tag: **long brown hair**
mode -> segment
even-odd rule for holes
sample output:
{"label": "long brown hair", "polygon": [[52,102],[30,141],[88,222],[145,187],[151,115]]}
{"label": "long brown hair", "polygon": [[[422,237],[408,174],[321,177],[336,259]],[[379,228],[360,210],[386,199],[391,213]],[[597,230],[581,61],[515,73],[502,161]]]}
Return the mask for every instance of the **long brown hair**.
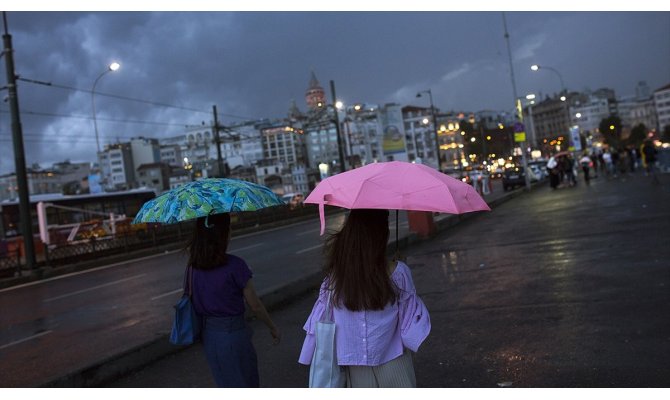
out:
{"label": "long brown hair", "polygon": [[394,303],[398,296],[395,286],[391,280],[386,254],[387,242],[389,237],[388,218],[389,212],[385,210],[369,209],[352,209],[343,227],[339,232],[328,237],[325,248],[326,256],[325,272],[333,287],[335,304],[342,304],[351,311],[370,310],[382,310],[389,302]]}
{"label": "long brown hair", "polygon": [[187,244],[186,249],[189,254],[189,258],[188,265],[198,269],[210,269],[227,263],[227,257],[226,253],[229,242],[230,228],[230,215],[227,213],[220,213],[198,218],[191,238]]}

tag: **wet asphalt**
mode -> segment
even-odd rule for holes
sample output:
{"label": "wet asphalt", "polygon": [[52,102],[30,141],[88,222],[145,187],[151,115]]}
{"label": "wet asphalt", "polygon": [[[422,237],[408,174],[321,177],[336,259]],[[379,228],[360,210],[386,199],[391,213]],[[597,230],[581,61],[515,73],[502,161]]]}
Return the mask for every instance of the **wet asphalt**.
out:
{"label": "wet asphalt", "polygon": [[[582,182],[575,186],[553,190],[546,184],[440,233],[430,240],[412,245],[404,254],[411,268],[417,290],[431,312],[432,332],[414,356],[417,386],[439,388],[475,388],[670,387],[670,175],[661,175],[661,185],[653,185],[650,178],[639,173],[614,179],[596,178],[589,187]],[[282,344],[273,347],[268,330],[258,321],[252,321],[262,387],[307,387],[308,367],[296,363],[304,336],[302,327],[316,297],[313,291],[272,312],[272,317],[283,333]],[[108,383],[105,387],[214,387],[200,344],[157,361],[124,377]]]}

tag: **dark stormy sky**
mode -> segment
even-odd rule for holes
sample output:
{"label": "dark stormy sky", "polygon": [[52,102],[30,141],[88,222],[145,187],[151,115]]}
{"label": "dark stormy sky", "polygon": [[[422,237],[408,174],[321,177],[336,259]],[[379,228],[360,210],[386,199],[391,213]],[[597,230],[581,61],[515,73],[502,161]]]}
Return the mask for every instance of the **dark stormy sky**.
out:
{"label": "dark stormy sky", "polygon": [[[9,31],[13,39],[16,72],[23,78],[53,83],[51,87],[20,81],[18,88],[27,163],[41,162],[43,168],[61,160],[94,161],[96,148],[90,91],[96,78],[116,59],[122,68],[99,79],[95,103],[101,144],[136,136],[161,137],[182,134],[187,127],[212,122],[212,105],[217,105],[223,125],[250,119],[284,117],[293,98],[304,111],[304,94],[312,69],[329,95],[328,81],[335,80],[338,97],[346,103],[364,102],[382,104],[390,102],[428,106],[427,98],[415,98],[417,91],[431,88],[436,107],[446,110],[510,110],[514,101],[501,12],[26,12],[7,12]],[[569,90],[613,88],[619,96],[633,95],[637,81],[645,80],[652,90],[670,83],[670,12],[510,12],[506,13],[518,94],[549,94],[560,90],[559,77],[550,70],[530,71],[533,62],[558,69]],[[14,170],[8,102],[0,103],[0,174]],[[6,84],[5,59],[0,64],[2,87]]]}

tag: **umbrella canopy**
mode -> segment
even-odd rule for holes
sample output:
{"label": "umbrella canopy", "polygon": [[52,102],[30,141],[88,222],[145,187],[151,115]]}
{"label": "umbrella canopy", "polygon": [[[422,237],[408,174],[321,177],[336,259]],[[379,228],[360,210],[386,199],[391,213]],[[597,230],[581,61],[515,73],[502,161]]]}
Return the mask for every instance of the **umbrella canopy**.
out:
{"label": "umbrella canopy", "polygon": [[453,178],[425,165],[396,161],[371,164],[330,177],[319,183],[306,199],[305,203],[318,204],[321,221],[321,235],[325,229],[324,205],[329,205],[352,209],[357,208],[424,211],[440,212],[458,214],[476,211],[490,211],[489,207],[473,187],[457,179]]}
{"label": "umbrella canopy", "polygon": [[166,192],[144,204],[132,223],[155,222],[170,224],[218,213],[248,211],[253,211],[273,206],[285,204],[280,197],[264,186],[236,179],[218,178],[208,178],[189,183]]}

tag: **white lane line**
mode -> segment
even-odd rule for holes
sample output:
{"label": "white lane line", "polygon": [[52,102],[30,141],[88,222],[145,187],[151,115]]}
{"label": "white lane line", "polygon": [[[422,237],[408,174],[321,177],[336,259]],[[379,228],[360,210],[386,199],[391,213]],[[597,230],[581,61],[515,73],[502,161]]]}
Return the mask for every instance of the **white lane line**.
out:
{"label": "white lane line", "polygon": [[263,242],[260,243],[248,246],[235,249],[231,249],[230,252],[235,252],[244,250],[257,247],[262,245],[265,243]]}
{"label": "white lane line", "polygon": [[184,290],[182,288],[162,294],[151,298],[150,300],[152,301],[165,297],[175,294],[179,292],[181,292]]}
{"label": "white lane line", "polygon": [[101,288],[113,285],[142,277],[146,275],[146,273],[141,274],[122,279],[95,286],[85,289],[80,290],[62,295],[50,298],[43,300],[43,302],[48,302],[65,298],[73,296],[79,294],[95,290]]}
{"label": "white lane line", "polygon": [[25,287],[41,284],[48,282],[62,279],[78,275],[89,273],[106,269],[122,265],[127,264],[144,261],[150,259],[164,256],[183,251],[180,249],[157,254],[130,260],[120,262],[108,265],[85,270],[36,281],[14,286],[4,289],[0,289],[0,293],[7,291],[19,289]]}
{"label": "white lane line", "polygon": [[51,331],[53,330],[48,330],[35,335],[18,340],[4,345],[0,346],[0,350],[7,348],[11,346],[25,342],[45,335],[53,332]]}
{"label": "white lane line", "polygon": [[301,250],[295,253],[297,256],[297,254],[301,254],[315,249],[319,248],[323,246],[324,245],[321,244],[314,246],[304,249]]}

